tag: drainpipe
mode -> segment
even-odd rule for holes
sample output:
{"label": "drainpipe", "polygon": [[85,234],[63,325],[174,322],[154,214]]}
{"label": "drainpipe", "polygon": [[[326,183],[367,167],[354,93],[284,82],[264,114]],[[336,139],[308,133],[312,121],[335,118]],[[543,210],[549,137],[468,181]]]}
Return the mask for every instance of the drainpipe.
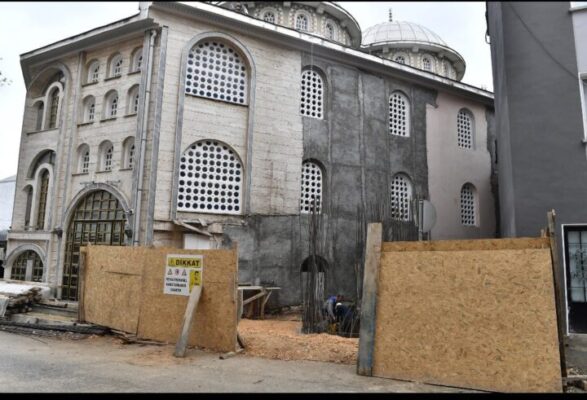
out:
{"label": "drainpipe", "polygon": [[157,33],[153,28],[150,33],[149,51],[147,71],[147,78],[144,103],[143,121],[142,122],[141,132],[140,157],[139,156],[137,191],[134,216],[133,231],[133,246],[139,245],[141,209],[143,186],[143,174],[144,170],[148,123],[151,85],[154,47],[154,43]]}

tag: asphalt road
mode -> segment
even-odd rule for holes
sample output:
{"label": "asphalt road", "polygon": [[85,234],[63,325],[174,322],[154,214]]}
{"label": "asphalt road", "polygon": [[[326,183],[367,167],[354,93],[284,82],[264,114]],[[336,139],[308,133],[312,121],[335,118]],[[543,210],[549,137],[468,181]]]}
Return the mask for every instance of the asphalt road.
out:
{"label": "asphalt road", "polygon": [[0,392],[166,392],[382,392],[466,392],[466,390],[386,379],[358,376],[355,372],[355,366],[309,361],[286,361],[263,359],[240,354],[224,360],[219,359],[219,354],[190,349],[182,360],[172,356],[174,346],[125,345],[113,337],[91,337],[79,340],[8,333],[0,331]]}

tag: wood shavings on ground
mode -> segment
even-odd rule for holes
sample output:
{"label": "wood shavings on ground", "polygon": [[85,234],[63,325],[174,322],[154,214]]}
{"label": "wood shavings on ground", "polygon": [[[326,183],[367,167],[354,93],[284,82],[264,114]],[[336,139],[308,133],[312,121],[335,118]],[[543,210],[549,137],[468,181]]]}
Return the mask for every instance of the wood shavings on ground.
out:
{"label": "wood shavings on ground", "polygon": [[239,322],[238,329],[239,333],[244,340],[246,347],[244,354],[259,357],[283,360],[299,360],[318,361],[348,364],[356,364],[359,338],[345,338],[340,336],[323,333],[319,334],[301,334],[302,321],[280,320],[259,320],[243,319]]}

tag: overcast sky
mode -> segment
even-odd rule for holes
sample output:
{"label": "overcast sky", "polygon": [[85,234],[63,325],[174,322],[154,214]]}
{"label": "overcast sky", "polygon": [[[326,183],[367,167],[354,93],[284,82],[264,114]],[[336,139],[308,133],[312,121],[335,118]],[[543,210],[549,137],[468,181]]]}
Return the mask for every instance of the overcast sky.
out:
{"label": "overcast sky", "polygon": [[[0,71],[13,82],[9,86],[0,86],[0,139],[0,179],[16,174],[25,95],[25,89],[18,55],[129,16],[138,12],[138,2],[0,2]],[[359,23],[362,30],[387,20],[389,7],[393,9],[394,20],[418,23],[430,29],[464,57],[467,67],[463,82],[492,90],[490,51],[489,45],[485,41],[485,2],[338,2],[352,14]]]}

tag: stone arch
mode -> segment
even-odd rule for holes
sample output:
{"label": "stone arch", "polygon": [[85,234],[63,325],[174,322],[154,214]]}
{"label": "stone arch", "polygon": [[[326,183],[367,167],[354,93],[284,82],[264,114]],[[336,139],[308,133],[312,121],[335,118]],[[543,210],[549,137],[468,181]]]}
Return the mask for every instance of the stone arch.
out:
{"label": "stone arch", "polygon": [[10,276],[11,276],[13,263],[21,254],[27,251],[32,251],[36,253],[39,257],[43,265],[44,276],[47,268],[46,258],[46,254],[44,250],[38,245],[33,243],[28,243],[19,246],[12,250],[7,256],[4,266],[4,275],[5,279]]}

